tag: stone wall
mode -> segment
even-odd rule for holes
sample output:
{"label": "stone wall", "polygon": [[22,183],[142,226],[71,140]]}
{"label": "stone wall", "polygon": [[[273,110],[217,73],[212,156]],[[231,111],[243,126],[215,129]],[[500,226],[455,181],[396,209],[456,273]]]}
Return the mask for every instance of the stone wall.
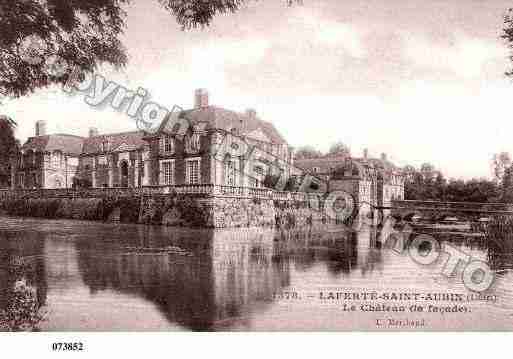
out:
{"label": "stone wall", "polygon": [[114,196],[99,198],[38,198],[34,196],[4,198],[1,202],[0,208],[5,214],[25,217],[58,218],[105,221],[205,228],[266,227],[278,226],[284,228],[290,228],[298,226],[310,225],[315,222],[329,222],[322,210],[315,208],[307,201],[291,200],[280,200],[207,195],[203,194],[169,194]]}

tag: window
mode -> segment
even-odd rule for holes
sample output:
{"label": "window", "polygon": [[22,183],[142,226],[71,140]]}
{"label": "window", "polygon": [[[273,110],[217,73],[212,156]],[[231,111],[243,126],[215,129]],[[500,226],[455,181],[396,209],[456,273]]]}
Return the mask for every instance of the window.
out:
{"label": "window", "polygon": [[185,148],[187,153],[195,153],[199,152],[200,148],[200,134],[195,132],[191,134],[190,134],[185,137]]}
{"label": "window", "polygon": [[166,185],[173,185],[174,183],[174,161],[162,161],[161,164],[161,184]]}
{"label": "window", "polygon": [[187,159],[186,162],[186,180],[187,184],[198,184],[200,181],[200,159]]}
{"label": "window", "polygon": [[236,184],[236,177],[235,162],[230,159],[225,159],[225,185],[230,186],[235,186]]}
{"label": "window", "polygon": [[109,144],[108,140],[104,140],[101,145],[101,151],[103,152],[107,152],[108,150]]}
{"label": "window", "polygon": [[318,167],[313,167],[313,172],[315,173],[319,173],[320,172],[320,168]]}
{"label": "window", "polygon": [[168,136],[166,136],[164,142],[164,152],[166,153],[170,153],[174,152],[174,142],[172,137]]}
{"label": "window", "polygon": [[21,173],[19,176],[19,186],[22,188],[26,187],[25,186],[25,178],[24,173]]}
{"label": "window", "polygon": [[59,152],[54,152],[52,158],[53,161],[52,166],[55,167],[60,167],[61,165],[61,153]]}
{"label": "window", "polygon": [[174,152],[174,138],[170,136],[164,136],[160,138],[160,152],[164,154],[169,154]]}

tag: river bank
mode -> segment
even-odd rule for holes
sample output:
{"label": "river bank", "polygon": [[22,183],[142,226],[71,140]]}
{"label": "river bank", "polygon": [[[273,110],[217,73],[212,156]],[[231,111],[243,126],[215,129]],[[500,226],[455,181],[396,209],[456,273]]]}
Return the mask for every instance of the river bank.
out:
{"label": "river bank", "polygon": [[266,199],[257,199],[195,196],[187,195],[167,195],[165,196],[135,196],[92,198],[27,198],[7,199],[1,202],[0,207],[1,213],[11,216],[53,219],[71,219],[95,221],[187,227],[214,228],[250,227],[293,227],[297,225],[310,225],[314,222],[327,222],[327,217],[317,208],[311,208],[309,201],[285,201]]}

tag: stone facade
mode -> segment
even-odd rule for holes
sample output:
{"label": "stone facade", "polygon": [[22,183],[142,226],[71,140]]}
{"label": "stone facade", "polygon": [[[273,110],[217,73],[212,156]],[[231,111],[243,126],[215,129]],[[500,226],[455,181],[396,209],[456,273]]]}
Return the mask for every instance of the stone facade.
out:
{"label": "stone facade", "polygon": [[233,187],[242,187],[261,188],[267,175],[279,172],[285,177],[290,176],[292,165],[292,150],[272,124],[259,119],[252,109],[243,114],[217,107],[208,105],[208,95],[201,91],[197,96],[195,109],[182,112],[175,117],[169,116],[162,124],[155,134],[146,136],[145,140],[149,143],[151,164],[151,185],[179,185],[210,184]]}
{"label": "stone facade", "polygon": [[393,200],[404,200],[404,174],[395,165],[388,161],[386,155],[382,154],[381,159],[369,158],[366,149],[362,158],[354,158],[346,156],[315,158],[295,161],[295,165],[307,173],[326,183],[327,191],[344,191],[352,196],[361,216],[366,217],[371,217],[375,207],[390,207]]}
{"label": "stone facade", "polygon": [[49,136],[44,133],[45,127],[41,120],[36,123],[36,137],[29,138],[27,142],[22,148],[21,155],[11,159],[11,186],[14,188],[71,188],[77,179],[77,172],[79,167],[82,138],[77,136],[59,134]]}

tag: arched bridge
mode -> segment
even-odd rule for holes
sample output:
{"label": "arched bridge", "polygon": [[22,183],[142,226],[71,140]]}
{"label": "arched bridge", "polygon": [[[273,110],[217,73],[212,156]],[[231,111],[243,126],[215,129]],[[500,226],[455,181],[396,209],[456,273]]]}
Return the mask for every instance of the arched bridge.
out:
{"label": "arched bridge", "polygon": [[507,203],[488,203],[466,202],[450,202],[428,201],[404,200],[394,200],[390,206],[384,206],[377,209],[388,210],[392,217],[410,221],[415,215],[426,219],[438,221],[443,220],[449,217],[455,217],[461,220],[477,221],[482,218],[488,218],[495,215],[504,215],[513,216],[513,204]]}

